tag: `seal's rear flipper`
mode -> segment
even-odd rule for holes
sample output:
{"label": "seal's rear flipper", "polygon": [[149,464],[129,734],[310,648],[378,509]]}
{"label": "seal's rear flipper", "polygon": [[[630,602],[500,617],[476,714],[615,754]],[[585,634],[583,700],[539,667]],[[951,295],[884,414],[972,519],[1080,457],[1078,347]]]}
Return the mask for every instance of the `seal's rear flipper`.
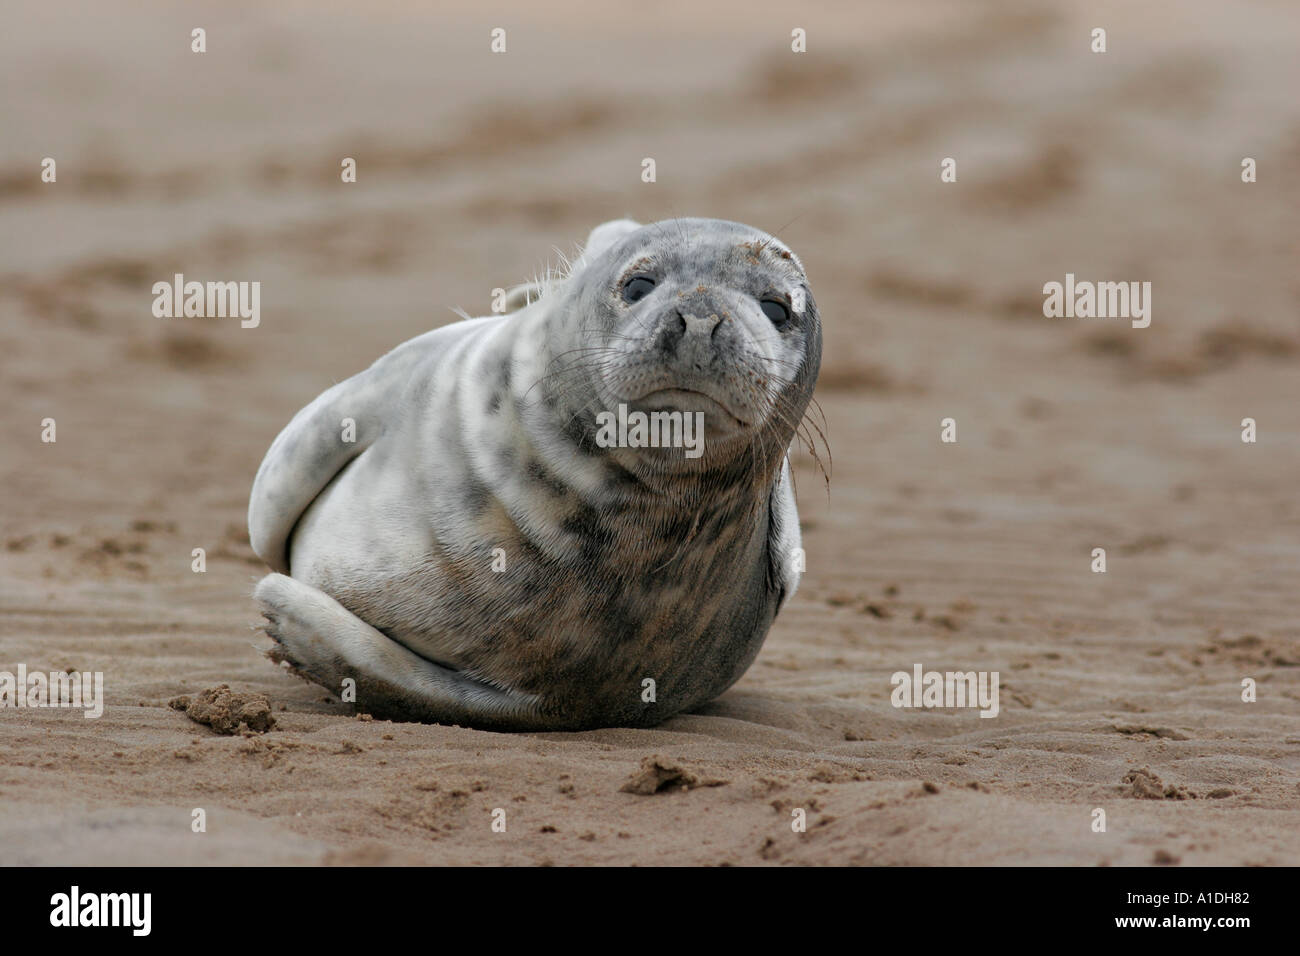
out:
{"label": "seal's rear flipper", "polygon": [[346,678],[355,681],[355,702],[360,710],[383,719],[465,724],[496,729],[525,729],[546,727],[535,697],[501,690],[429,661],[362,621],[328,595],[304,583],[280,574],[266,575],[253,592],[267,620],[264,630],[277,643],[267,654],[274,661],[288,663],[295,673],[320,685],[338,696],[343,694]]}

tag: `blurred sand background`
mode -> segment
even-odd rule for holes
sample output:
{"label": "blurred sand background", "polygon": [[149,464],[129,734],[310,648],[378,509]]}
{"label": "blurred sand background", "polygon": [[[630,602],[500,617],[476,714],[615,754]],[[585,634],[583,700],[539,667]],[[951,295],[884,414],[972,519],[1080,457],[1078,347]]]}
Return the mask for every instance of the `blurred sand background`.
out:
{"label": "blurred sand background", "polygon": [[[5,863],[1280,864],[1300,861],[1300,500],[1300,228],[1300,9],[1290,2],[772,3],[424,5],[385,3],[0,3],[0,470],[0,669],[104,671],[109,705],[99,721],[68,711],[0,710],[0,855]],[[796,461],[809,570],[746,678],[714,704],[654,729],[523,735],[362,720],[260,657],[249,590],[262,571],[243,530],[250,481],[273,436],[303,404],[408,337],[489,307],[490,289],[528,279],[607,218],[688,215],[737,219],[778,233],[805,260],[825,322],[826,352],[819,392],[834,460],[829,496],[805,454]],[[1153,324],[1043,318],[1041,286],[1065,277],[1153,282]],[[888,675],[912,668],[1000,671],[1002,712],[894,710]],[[151,285],[178,272],[197,280],[260,280],[263,321],[153,318]],[[165,704],[218,683],[268,695],[279,726],[261,737],[218,736]],[[640,795],[619,790],[651,755],[723,785]],[[957,418],[959,443],[940,444],[939,420]],[[1091,27],[1108,29],[1108,54],[1089,52]],[[1108,549],[1109,573],[1089,572],[1091,548]],[[506,55],[487,52],[494,26],[508,29]],[[1240,182],[1241,157],[1259,161],[1259,183]],[[958,183],[939,183],[939,161],[957,158]],[[58,159],[58,183],[39,182],[42,157]],[[192,27],[207,29],[207,54],[188,52]],[[342,157],[357,158],[358,183],[339,182]],[[794,26],[808,30],[808,54],[789,52]],[[1258,420],[1258,444],[1239,441],[1242,418]],[[192,808],[208,810],[207,834],[190,833]],[[639,181],[644,156],[657,159],[658,183]],[[207,548],[208,572],[190,572],[192,548]],[[1240,701],[1241,678],[1258,681],[1258,703]],[[38,440],[44,417],[57,419],[57,444]],[[492,809],[507,809],[507,833],[490,832]],[[807,810],[808,832],[791,832],[791,809]],[[1107,811],[1107,833],[1090,832],[1095,807]]]}

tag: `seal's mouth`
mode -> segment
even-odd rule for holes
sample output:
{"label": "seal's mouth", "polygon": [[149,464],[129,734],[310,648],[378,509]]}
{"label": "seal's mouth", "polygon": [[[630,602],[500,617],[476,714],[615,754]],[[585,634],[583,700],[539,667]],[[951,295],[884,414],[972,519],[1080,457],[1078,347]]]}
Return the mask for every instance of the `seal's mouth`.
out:
{"label": "seal's mouth", "polygon": [[731,406],[713,395],[696,389],[679,387],[659,388],[632,399],[638,408],[648,411],[661,411],[704,412],[706,422],[712,423],[717,430],[725,431],[748,428],[752,425],[752,421],[738,414]]}

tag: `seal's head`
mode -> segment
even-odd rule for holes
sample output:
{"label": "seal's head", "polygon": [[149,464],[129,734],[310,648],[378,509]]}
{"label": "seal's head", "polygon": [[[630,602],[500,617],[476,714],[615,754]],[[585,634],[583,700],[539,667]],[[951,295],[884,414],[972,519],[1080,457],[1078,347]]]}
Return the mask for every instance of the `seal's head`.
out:
{"label": "seal's head", "polygon": [[[722,220],[687,218],[641,226],[626,220],[597,228],[551,314],[563,327],[548,365],[548,390],[584,429],[594,433],[599,412],[678,412],[702,416],[706,465],[741,458],[766,476],[779,465],[812,396],[820,364],[821,330],[817,309],[800,260],[779,240],[753,227]],[[637,448],[638,463],[660,469],[690,466],[679,448]]]}

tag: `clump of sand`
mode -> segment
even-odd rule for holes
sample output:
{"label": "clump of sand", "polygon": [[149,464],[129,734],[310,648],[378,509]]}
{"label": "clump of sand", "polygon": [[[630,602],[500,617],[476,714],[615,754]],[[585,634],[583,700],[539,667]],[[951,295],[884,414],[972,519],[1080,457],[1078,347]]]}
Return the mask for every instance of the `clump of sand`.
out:
{"label": "clump of sand", "polygon": [[1131,795],[1143,799],[1166,799],[1179,800],[1194,799],[1196,795],[1189,792],[1186,788],[1172,784],[1167,785],[1148,767],[1132,768],[1124,777],[1122,783],[1131,789]]}
{"label": "clump of sand", "polygon": [[643,758],[639,771],[632,775],[620,788],[620,792],[650,795],[673,789],[687,790],[699,787],[714,787],[728,784],[727,780],[703,777],[688,770],[676,763],[666,760],[658,755],[652,755]]}
{"label": "clump of sand", "polygon": [[210,727],[218,733],[228,735],[240,733],[263,733],[275,728],[275,721],[268,698],[261,693],[239,693],[232,691],[228,685],[222,684],[216,687],[203,690],[194,698],[184,695],[174,698],[168,702],[171,708],[183,711],[192,720]]}

